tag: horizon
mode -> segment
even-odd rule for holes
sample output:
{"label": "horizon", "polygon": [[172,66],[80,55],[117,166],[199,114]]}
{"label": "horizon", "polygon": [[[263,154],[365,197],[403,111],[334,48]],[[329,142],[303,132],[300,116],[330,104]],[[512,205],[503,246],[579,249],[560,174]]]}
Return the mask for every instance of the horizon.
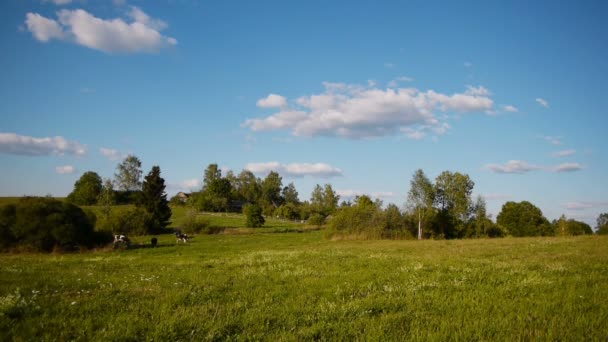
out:
{"label": "horizon", "polygon": [[65,198],[84,171],[95,171],[103,178],[113,178],[116,166],[128,153],[141,158],[144,176],[154,164],[160,166],[169,195],[201,189],[205,167],[216,162],[223,172],[249,169],[262,179],[271,169],[283,176],[283,186],[294,181],[301,200],[309,199],[314,185],[330,183],[344,201],[363,194],[403,207],[414,171],[421,168],[432,181],[444,170],[468,174],[475,183],[473,196],[482,195],[494,221],[505,201],[530,201],[551,221],[563,215],[594,226],[599,213],[608,212],[606,139],[603,130],[608,120],[600,101],[608,87],[608,47],[604,42],[608,29],[603,16],[608,7],[602,0],[567,3],[517,1],[498,4],[472,0],[461,3],[427,2],[333,3],[233,2],[165,1],[152,3],[136,0],[93,2],[73,0],[11,0],[0,3],[0,47],[4,52],[0,60],[0,164],[4,172],[0,182],[0,196],[47,195]]}

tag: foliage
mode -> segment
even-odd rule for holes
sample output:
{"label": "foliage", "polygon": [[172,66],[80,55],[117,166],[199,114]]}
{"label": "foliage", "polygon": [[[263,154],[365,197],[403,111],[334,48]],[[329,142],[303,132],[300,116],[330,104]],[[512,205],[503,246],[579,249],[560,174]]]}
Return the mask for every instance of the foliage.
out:
{"label": "foliage", "polygon": [[323,188],[317,184],[314,189],[311,195],[310,209],[312,213],[321,214],[324,218],[334,213],[338,207],[340,196],[335,192],[330,184],[326,184]]}
{"label": "foliage", "polygon": [[224,229],[220,227],[212,226],[209,219],[204,217],[199,216],[194,212],[191,211],[187,213],[186,221],[184,221],[182,229],[184,233],[191,234],[216,234],[222,232]]}
{"label": "foliage", "polygon": [[115,181],[117,186],[119,190],[126,191],[137,191],[141,190],[141,179],[142,173],[141,166],[141,162],[138,157],[132,155],[128,155],[121,163],[117,165],[117,172],[115,175]]}
{"label": "foliage", "polygon": [[48,252],[54,249],[71,250],[81,247],[92,247],[96,245],[102,245],[108,242],[108,235],[94,232],[94,215],[87,213],[80,208],[70,203],[62,202],[52,198],[34,197],[24,197],[17,204],[4,206],[0,210],[0,244],[3,248],[16,247],[23,247]]}
{"label": "foliage", "polygon": [[102,207],[102,214],[105,216],[109,216],[110,212],[111,212],[112,206],[116,204],[116,197],[115,192],[113,186],[113,182],[109,179],[105,179],[98,201],[98,205]]}
{"label": "foliage", "polygon": [[565,215],[563,215],[557,220],[555,220],[553,224],[556,235],[567,236],[572,236],[589,234],[593,234],[592,228],[587,224],[583,222],[572,219],[566,219]]}
{"label": "foliage", "polygon": [[519,202],[508,201],[503,205],[501,211],[497,217],[497,224],[509,234],[516,237],[527,236],[551,236],[555,235],[555,231],[553,227],[543,215],[540,209],[529,202],[525,201]]}
{"label": "foliage", "polygon": [[281,195],[285,202],[285,203],[289,204],[293,204],[294,206],[300,204],[299,198],[298,197],[298,193],[293,182],[290,182],[287,186],[282,189],[282,191]]}
{"label": "foliage", "polygon": [[300,217],[297,206],[293,203],[289,202],[281,206],[275,211],[275,215],[282,219],[295,220],[300,218]]}
{"label": "foliage", "polygon": [[433,185],[420,168],[414,174],[410,183],[410,189],[408,193],[407,206],[417,215],[418,221],[418,230],[417,234],[418,240],[422,238],[428,221],[431,221],[434,212],[433,207],[435,199],[435,189]]}
{"label": "foliage", "polygon": [[121,208],[116,208],[106,217],[99,218],[96,226],[97,230],[102,231],[110,232],[113,234],[136,235],[143,235],[159,233],[158,224],[152,214],[151,214],[141,207],[125,207]]}
{"label": "foliage", "polygon": [[597,221],[596,229],[596,233],[602,235],[608,235],[608,213],[603,213],[598,216]]}
{"label": "foliage", "polygon": [[315,213],[310,215],[307,221],[308,224],[311,225],[319,227],[325,224],[325,217],[322,215],[318,213]]}
{"label": "foliage", "polygon": [[142,187],[142,191],[140,200],[138,204],[146,210],[153,217],[155,227],[160,228],[165,228],[170,224],[169,220],[171,216],[171,210],[168,204],[166,197],[164,180],[160,175],[160,168],[157,166],[153,166],[151,170],[144,180]]}
{"label": "foliage", "polygon": [[101,178],[97,173],[90,171],[86,172],[75,182],[73,191],[68,195],[68,201],[77,205],[92,205],[96,203],[100,194],[102,190],[102,182]]}
{"label": "foliage", "polygon": [[365,195],[355,197],[354,205],[342,207],[336,211],[329,221],[326,236],[330,238],[365,239],[377,239],[388,238],[395,239],[412,238],[411,233],[406,229],[404,220],[398,208],[394,205],[390,205],[387,209],[383,211],[379,204],[371,201],[370,197]]}
{"label": "foliage", "polygon": [[245,222],[246,227],[256,228],[264,226],[265,220],[262,214],[262,208],[255,204],[250,204],[243,207],[243,212],[246,217],[246,224]]}

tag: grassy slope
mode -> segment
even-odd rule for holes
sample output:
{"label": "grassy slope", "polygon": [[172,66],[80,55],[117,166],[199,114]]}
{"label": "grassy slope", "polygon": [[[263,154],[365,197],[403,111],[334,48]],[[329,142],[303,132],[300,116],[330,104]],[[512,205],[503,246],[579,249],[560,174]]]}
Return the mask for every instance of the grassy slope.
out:
{"label": "grassy slope", "polygon": [[161,236],[159,248],[63,255],[0,255],[0,328],[0,340],[41,340],[56,339],[111,340],[238,339],[292,340],[326,338],[351,340],[365,338],[375,340],[416,339],[505,340],[526,339],[603,340],[608,339],[608,239],[604,237],[501,239],[495,240],[429,241],[326,241],[319,231],[300,234],[269,234],[197,236],[190,244],[176,246],[172,236]]}

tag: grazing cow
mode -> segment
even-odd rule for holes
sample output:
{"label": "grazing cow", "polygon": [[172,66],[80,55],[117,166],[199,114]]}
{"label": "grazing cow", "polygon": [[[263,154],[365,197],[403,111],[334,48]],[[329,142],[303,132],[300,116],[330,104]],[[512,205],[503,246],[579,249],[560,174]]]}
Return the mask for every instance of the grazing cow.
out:
{"label": "grazing cow", "polygon": [[122,235],[114,235],[114,241],[113,243],[115,248],[118,247],[124,246],[129,247],[130,245],[130,241],[128,237],[124,235],[120,234]]}
{"label": "grazing cow", "polygon": [[175,234],[177,242],[178,244],[181,240],[183,243],[187,243],[187,242],[189,238],[188,235],[179,231],[176,231]]}
{"label": "grazing cow", "polygon": [[156,237],[152,237],[154,238],[151,238],[151,245],[153,248],[157,246],[158,241]]}

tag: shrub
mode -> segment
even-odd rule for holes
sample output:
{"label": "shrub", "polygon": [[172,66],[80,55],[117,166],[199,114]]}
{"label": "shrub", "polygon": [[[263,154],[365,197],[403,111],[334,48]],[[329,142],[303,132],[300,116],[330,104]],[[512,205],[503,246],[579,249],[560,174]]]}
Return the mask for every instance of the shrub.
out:
{"label": "shrub", "polygon": [[113,210],[106,216],[99,220],[96,228],[100,231],[112,232],[113,234],[136,235],[146,235],[159,233],[161,230],[159,224],[154,220],[153,216],[142,208],[136,208],[131,207],[123,209],[123,208]]}
{"label": "shrub", "polygon": [[322,226],[325,222],[326,218],[321,214],[317,213],[313,213],[315,214],[310,215],[307,221],[307,222],[309,225],[313,225],[318,227]]}
{"label": "shrub", "polygon": [[220,227],[211,226],[210,221],[206,218],[198,216],[193,212],[189,212],[184,222],[183,227],[183,231],[188,234],[216,234],[221,233],[224,229]]}
{"label": "shrub", "polygon": [[52,251],[53,249],[72,250],[80,246],[91,247],[105,241],[105,236],[94,233],[94,215],[85,213],[82,209],[72,204],[56,200],[52,198],[30,197],[24,197],[15,205],[4,206],[0,211],[0,243],[3,248],[15,247],[19,246],[41,251]]}
{"label": "shrub", "polygon": [[243,209],[243,212],[246,217],[246,226],[254,228],[261,227],[265,223],[265,219],[262,215],[262,208],[255,204],[246,205]]}

